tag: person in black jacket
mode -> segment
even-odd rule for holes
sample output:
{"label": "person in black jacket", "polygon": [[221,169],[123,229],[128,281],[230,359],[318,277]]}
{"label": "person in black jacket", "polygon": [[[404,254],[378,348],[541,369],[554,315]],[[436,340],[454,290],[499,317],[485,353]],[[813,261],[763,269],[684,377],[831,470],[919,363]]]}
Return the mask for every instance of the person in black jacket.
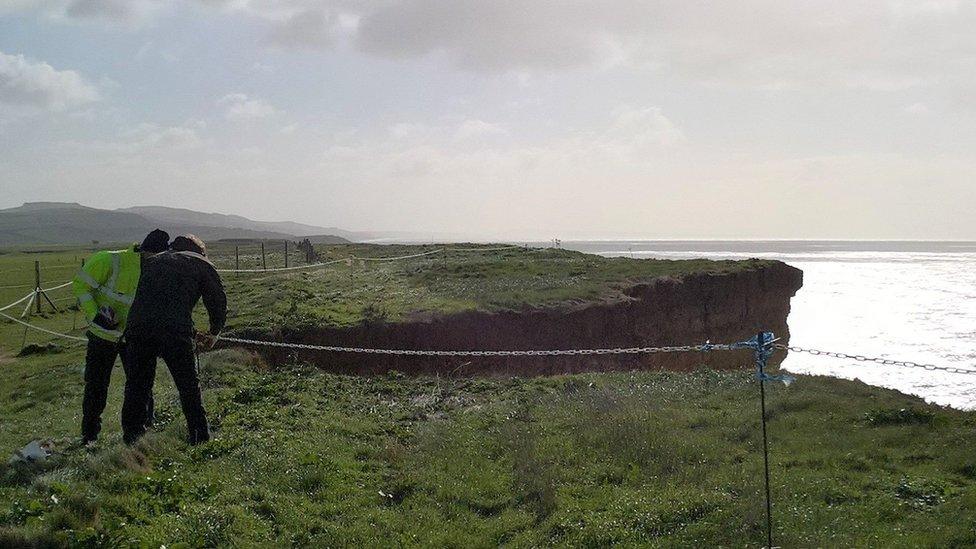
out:
{"label": "person in black jacket", "polygon": [[[145,403],[152,393],[157,357],[164,360],[174,380],[186,420],[190,444],[208,442],[210,434],[202,399],[194,355],[195,338],[212,345],[226,322],[226,297],[220,277],[214,266],[207,258],[205,244],[193,235],[182,235],[172,241],[171,250],[146,259],[143,263],[141,277],[129,315],[125,334],[131,372],[126,379],[122,416],[123,440],[130,445],[145,433]],[[202,296],[210,321],[209,334],[196,334],[191,312]]]}

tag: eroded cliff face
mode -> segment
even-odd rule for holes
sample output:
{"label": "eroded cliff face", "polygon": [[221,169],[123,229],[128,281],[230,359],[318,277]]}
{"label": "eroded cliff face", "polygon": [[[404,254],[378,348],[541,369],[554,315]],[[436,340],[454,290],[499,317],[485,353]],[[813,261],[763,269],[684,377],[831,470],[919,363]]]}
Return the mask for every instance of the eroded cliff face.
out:
{"label": "eroded cliff face", "polygon": [[[587,302],[551,308],[498,312],[469,312],[404,322],[369,324],[347,328],[322,328],[304,332],[274,334],[275,338],[295,342],[352,347],[443,350],[552,349],[609,348],[737,342],[751,337],[761,330],[773,331],[785,341],[789,336],[787,321],[791,298],[802,285],[802,271],[779,262],[770,262],[754,269],[725,274],[703,273],[676,278],[663,278],[625,288],[619,298],[604,302]],[[297,359],[314,362],[335,372],[371,374],[395,370],[410,374],[473,375],[544,375],[590,371],[645,369],[687,370],[702,366],[717,369],[753,367],[750,351],[668,354],[519,357],[429,357],[310,352],[295,353],[271,349],[271,360]],[[780,361],[783,356],[774,356],[772,363]]]}

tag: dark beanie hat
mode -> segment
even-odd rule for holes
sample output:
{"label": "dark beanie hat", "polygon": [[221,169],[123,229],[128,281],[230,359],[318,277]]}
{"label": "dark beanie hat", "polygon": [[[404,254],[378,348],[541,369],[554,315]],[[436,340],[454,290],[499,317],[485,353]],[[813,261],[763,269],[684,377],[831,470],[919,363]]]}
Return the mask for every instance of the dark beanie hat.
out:
{"label": "dark beanie hat", "polygon": [[147,235],[137,250],[141,252],[152,253],[157,253],[165,251],[169,248],[169,237],[168,233],[160,229],[155,229]]}

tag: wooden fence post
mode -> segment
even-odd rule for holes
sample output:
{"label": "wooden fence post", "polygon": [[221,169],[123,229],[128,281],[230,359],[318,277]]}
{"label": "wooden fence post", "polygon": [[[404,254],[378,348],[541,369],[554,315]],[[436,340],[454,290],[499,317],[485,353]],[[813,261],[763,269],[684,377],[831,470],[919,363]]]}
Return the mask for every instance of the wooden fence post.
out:
{"label": "wooden fence post", "polygon": [[[36,294],[40,292],[41,283],[40,276],[40,270],[39,261],[35,259],[35,292]],[[35,299],[36,303],[36,310],[37,314],[41,314],[41,302],[40,297],[38,294]]]}

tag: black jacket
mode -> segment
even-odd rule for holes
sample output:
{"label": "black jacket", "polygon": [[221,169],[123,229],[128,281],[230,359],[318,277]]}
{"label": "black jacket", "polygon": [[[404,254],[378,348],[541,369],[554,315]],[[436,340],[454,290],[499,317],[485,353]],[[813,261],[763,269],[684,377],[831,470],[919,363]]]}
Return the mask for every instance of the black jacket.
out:
{"label": "black jacket", "polygon": [[180,336],[193,335],[192,311],[201,297],[209,315],[211,334],[218,334],[225,324],[227,308],[226,296],[220,277],[212,263],[203,256],[192,252],[177,252],[169,251],[145,258],[142,262],[140,278],[132,306],[128,315],[126,333],[141,335],[162,334]]}

